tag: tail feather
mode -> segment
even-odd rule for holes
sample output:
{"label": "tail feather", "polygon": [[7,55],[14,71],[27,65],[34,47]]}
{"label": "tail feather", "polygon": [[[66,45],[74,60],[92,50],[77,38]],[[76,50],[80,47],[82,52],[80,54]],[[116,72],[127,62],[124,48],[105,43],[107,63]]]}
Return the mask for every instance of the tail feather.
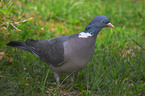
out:
{"label": "tail feather", "polygon": [[27,48],[27,44],[26,46],[25,42],[21,41],[12,41],[7,44],[7,45],[12,47],[16,47],[24,50],[31,51]]}

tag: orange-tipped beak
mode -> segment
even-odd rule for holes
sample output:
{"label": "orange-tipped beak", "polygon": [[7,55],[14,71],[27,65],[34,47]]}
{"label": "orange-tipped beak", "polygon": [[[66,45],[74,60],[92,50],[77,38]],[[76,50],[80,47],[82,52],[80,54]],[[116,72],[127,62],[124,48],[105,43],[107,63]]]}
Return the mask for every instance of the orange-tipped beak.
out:
{"label": "orange-tipped beak", "polygon": [[115,28],[114,25],[113,25],[110,23],[106,24],[110,27]]}

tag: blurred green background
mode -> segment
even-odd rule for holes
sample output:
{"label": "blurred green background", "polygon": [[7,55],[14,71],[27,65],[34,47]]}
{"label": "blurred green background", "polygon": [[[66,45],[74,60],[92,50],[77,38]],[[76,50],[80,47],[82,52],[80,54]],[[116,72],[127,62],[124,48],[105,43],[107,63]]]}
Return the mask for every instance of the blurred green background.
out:
{"label": "blurred green background", "polygon": [[[129,96],[138,95],[145,95],[145,9],[145,0],[1,0],[0,3],[0,70],[0,96],[19,95],[31,96],[44,95],[42,96],[51,95],[76,95],[80,96],[95,95],[120,96],[125,95]],[[61,78],[62,84],[66,85],[59,88],[56,87],[56,83],[52,72],[47,64],[42,62],[36,57],[32,54],[19,49],[13,48],[6,46],[6,43],[13,40],[19,40],[23,41],[27,39],[36,39],[40,40],[52,38],[59,36],[71,35],[77,33],[82,32],[92,19],[98,15],[104,15],[108,17],[110,21],[115,27],[115,29],[108,28],[104,28],[98,35],[96,42],[96,47],[94,55],[92,59],[86,68],[80,72],[75,74],[75,81],[72,86],[70,82],[66,77],[68,75],[63,75]]]}

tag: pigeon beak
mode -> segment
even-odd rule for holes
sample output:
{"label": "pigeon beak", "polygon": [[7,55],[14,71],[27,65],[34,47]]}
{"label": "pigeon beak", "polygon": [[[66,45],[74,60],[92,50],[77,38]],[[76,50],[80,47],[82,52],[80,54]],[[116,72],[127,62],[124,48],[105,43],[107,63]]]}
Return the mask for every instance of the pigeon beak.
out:
{"label": "pigeon beak", "polygon": [[110,23],[106,24],[110,27],[115,28],[114,25],[113,25]]}

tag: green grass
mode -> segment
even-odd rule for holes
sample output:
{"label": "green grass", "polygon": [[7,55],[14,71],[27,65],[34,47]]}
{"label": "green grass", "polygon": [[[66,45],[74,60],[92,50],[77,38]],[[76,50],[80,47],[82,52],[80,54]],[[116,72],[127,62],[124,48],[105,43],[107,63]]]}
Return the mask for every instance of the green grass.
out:
{"label": "green grass", "polygon": [[[144,6],[145,2],[141,0],[77,0],[23,0],[16,1],[6,0],[8,1],[1,0],[0,3],[0,70],[0,96],[15,95],[23,95],[28,96],[35,95],[33,96],[41,95],[45,96],[50,95],[91,95],[124,96],[145,95],[145,28],[145,19],[144,21],[145,13]],[[99,34],[96,41],[96,48],[93,57],[88,66],[84,68],[81,72],[75,74],[75,81],[73,86],[67,78],[66,80],[67,75],[62,75],[61,80],[65,86],[58,88],[56,87],[56,83],[52,72],[47,64],[42,62],[36,57],[32,54],[18,49],[5,46],[9,41],[16,40],[36,39],[40,40],[52,38],[59,36],[69,35],[83,31],[84,29],[94,16],[99,15],[105,15],[109,18],[111,23],[116,27],[115,29],[107,28],[103,29]]]}

